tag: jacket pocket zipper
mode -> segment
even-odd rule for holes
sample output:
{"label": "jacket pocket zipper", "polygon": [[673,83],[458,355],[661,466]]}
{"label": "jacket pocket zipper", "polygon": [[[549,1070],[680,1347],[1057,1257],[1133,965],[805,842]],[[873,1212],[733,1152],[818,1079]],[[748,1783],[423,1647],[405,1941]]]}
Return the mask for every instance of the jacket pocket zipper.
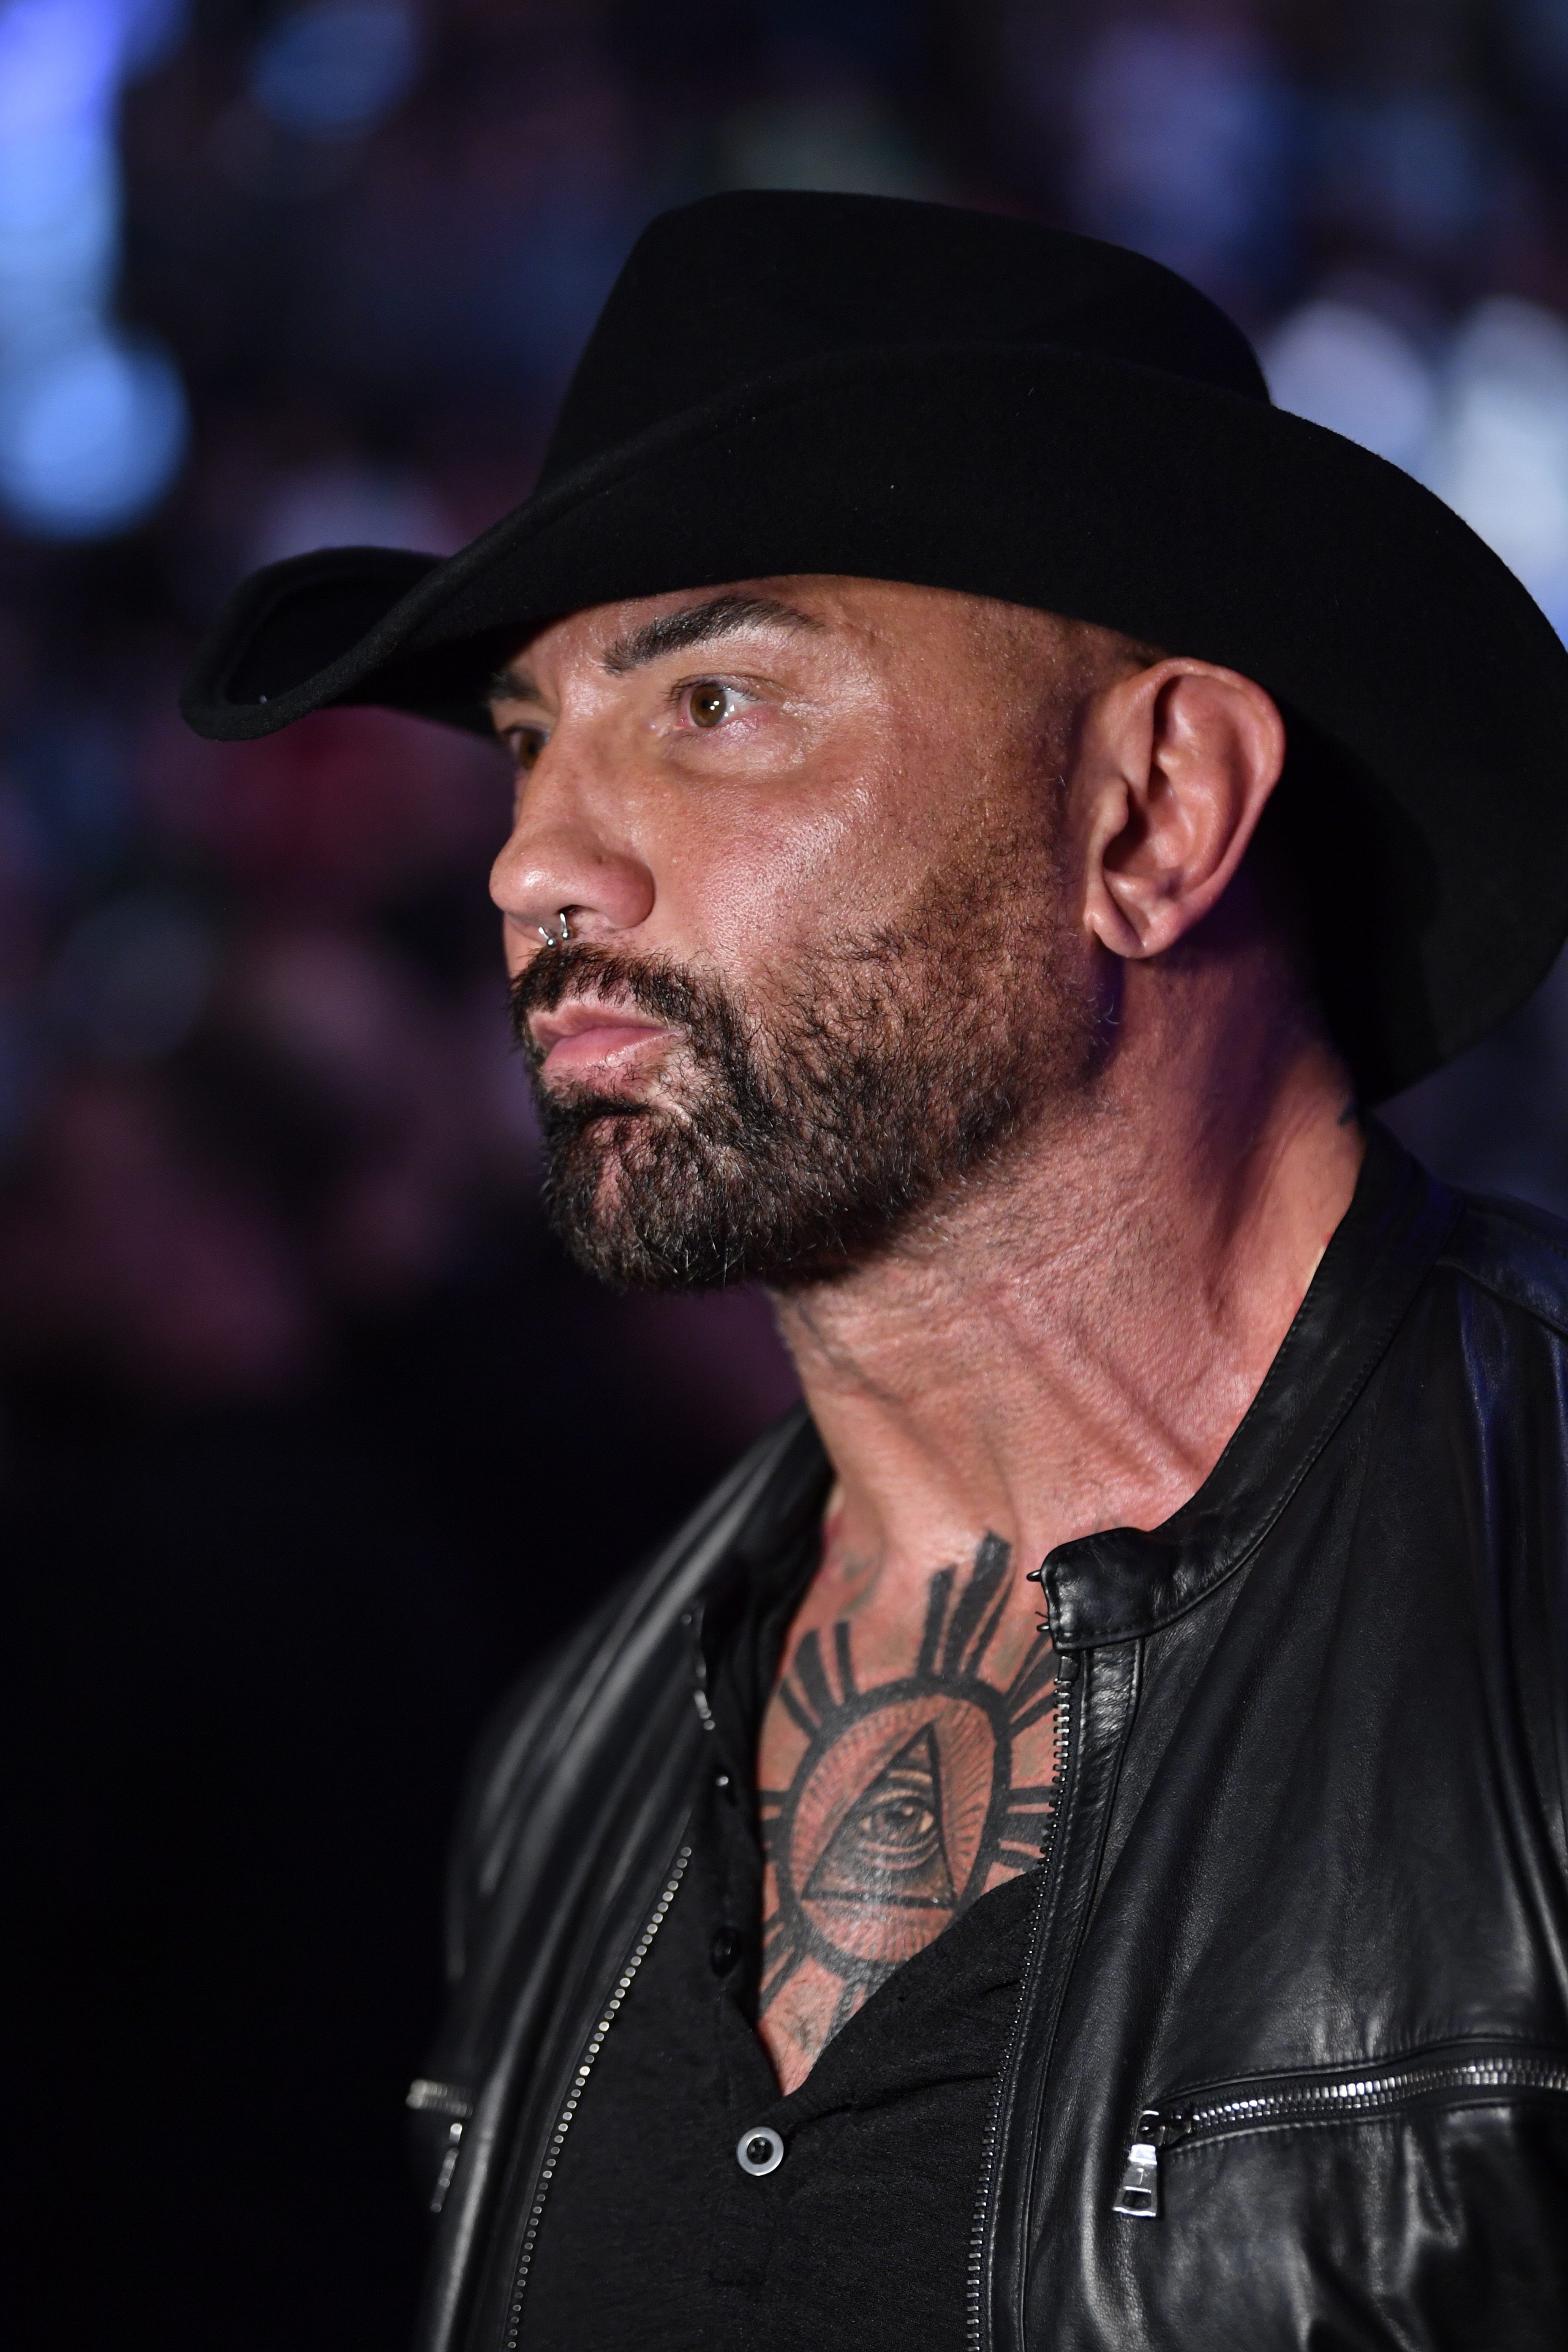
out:
{"label": "jacket pocket zipper", "polygon": [[564,2143],[605,2038],[637,1973],[673,1903],[691,1857],[692,1846],[682,1843],[675,1856],[653,1908],[625,1960],[587,2040],[553,2125],[540,2170],[517,2258],[504,2338],[505,2352],[516,2352],[521,2331],[524,2298],[542,2217]]}
{"label": "jacket pocket zipper", "polygon": [[1241,2083],[1143,2111],[1134,2132],[1112,2211],[1130,2218],[1153,2219],[1159,2216],[1159,2174],[1162,2156],[1191,2141],[1293,2124],[1314,2124],[1391,2114],[1425,2096],[1521,2090],[1568,2095],[1568,2060],[1522,2053],[1490,2052],[1468,2057],[1435,2053],[1328,2077],[1315,2076],[1275,2078],[1272,2087]]}

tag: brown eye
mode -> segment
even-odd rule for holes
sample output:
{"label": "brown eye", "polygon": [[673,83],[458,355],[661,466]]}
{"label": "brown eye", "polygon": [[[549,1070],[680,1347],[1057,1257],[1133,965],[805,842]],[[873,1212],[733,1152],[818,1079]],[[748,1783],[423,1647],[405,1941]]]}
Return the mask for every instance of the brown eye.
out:
{"label": "brown eye", "polygon": [[719,725],[727,714],[729,699],[728,692],[723,687],[713,683],[704,683],[693,688],[690,696],[689,708],[692,722],[700,728],[710,729]]}
{"label": "brown eye", "polygon": [[535,766],[544,746],[544,737],[531,730],[515,730],[510,738],[515,769],[524,774],[531,772]]}

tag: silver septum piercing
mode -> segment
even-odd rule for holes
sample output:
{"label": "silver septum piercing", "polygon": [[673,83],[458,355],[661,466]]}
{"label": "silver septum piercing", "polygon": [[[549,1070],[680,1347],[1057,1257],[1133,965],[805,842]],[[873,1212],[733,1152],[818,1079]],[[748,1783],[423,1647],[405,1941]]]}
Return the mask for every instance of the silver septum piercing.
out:
{"label": "silver septum piercing", "polygon": [[543,926],[536,926],[540,936],[546,945],[564,945],[570,943],[571,938],[567,910],[562,909],[557,912],[558,933]]}

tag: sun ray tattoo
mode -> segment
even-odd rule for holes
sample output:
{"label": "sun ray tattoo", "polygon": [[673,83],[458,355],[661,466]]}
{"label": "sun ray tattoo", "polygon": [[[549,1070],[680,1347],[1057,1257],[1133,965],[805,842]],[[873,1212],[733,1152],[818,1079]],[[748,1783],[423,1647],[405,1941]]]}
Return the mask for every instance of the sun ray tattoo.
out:
{"label": "sun ray tattoo", "polygon": [[[985,1658],[1008,1606],[1010,1546],[988,1533],[964,1581],[951,1566],[931,1576],[919,1652],[911,1673],[862,1688],[856,1673],[850,1621],[834,1623],[828,1648],[816,1629],[802,1636],[775,1696],[807,1743],[786,1788],[759,1790],[760,1821],[775,1897],[764,1920],[760,2007],[764,2014],[805,1969],[830,2008],[817,2032],[827,2041],[900,1963],[933,1940],[982,1892],[1037,1862],[1055,1800],[1050,1782],[1015,1785],[1012,1776],[1018,1740],[1055,1713],[1057,1659],[1047,1638],[1036,1642],[1005,1687],[984,1678]],[[1026,1742],[1036,1758],[1051,1755],[1049,1738]]]}

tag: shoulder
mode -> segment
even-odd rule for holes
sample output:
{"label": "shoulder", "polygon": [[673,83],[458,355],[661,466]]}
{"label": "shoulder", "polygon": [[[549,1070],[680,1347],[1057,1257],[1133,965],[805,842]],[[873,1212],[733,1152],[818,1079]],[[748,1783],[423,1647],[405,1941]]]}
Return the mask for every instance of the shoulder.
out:
{"label": "shoulder", "polygon": [[1568,1223],[1535,1207],[1505,1197],[1474,1193],[1459,1193],[1459,1214],[1437,1262],[1503,1305],[1561,1338],[1568,1339]]}

